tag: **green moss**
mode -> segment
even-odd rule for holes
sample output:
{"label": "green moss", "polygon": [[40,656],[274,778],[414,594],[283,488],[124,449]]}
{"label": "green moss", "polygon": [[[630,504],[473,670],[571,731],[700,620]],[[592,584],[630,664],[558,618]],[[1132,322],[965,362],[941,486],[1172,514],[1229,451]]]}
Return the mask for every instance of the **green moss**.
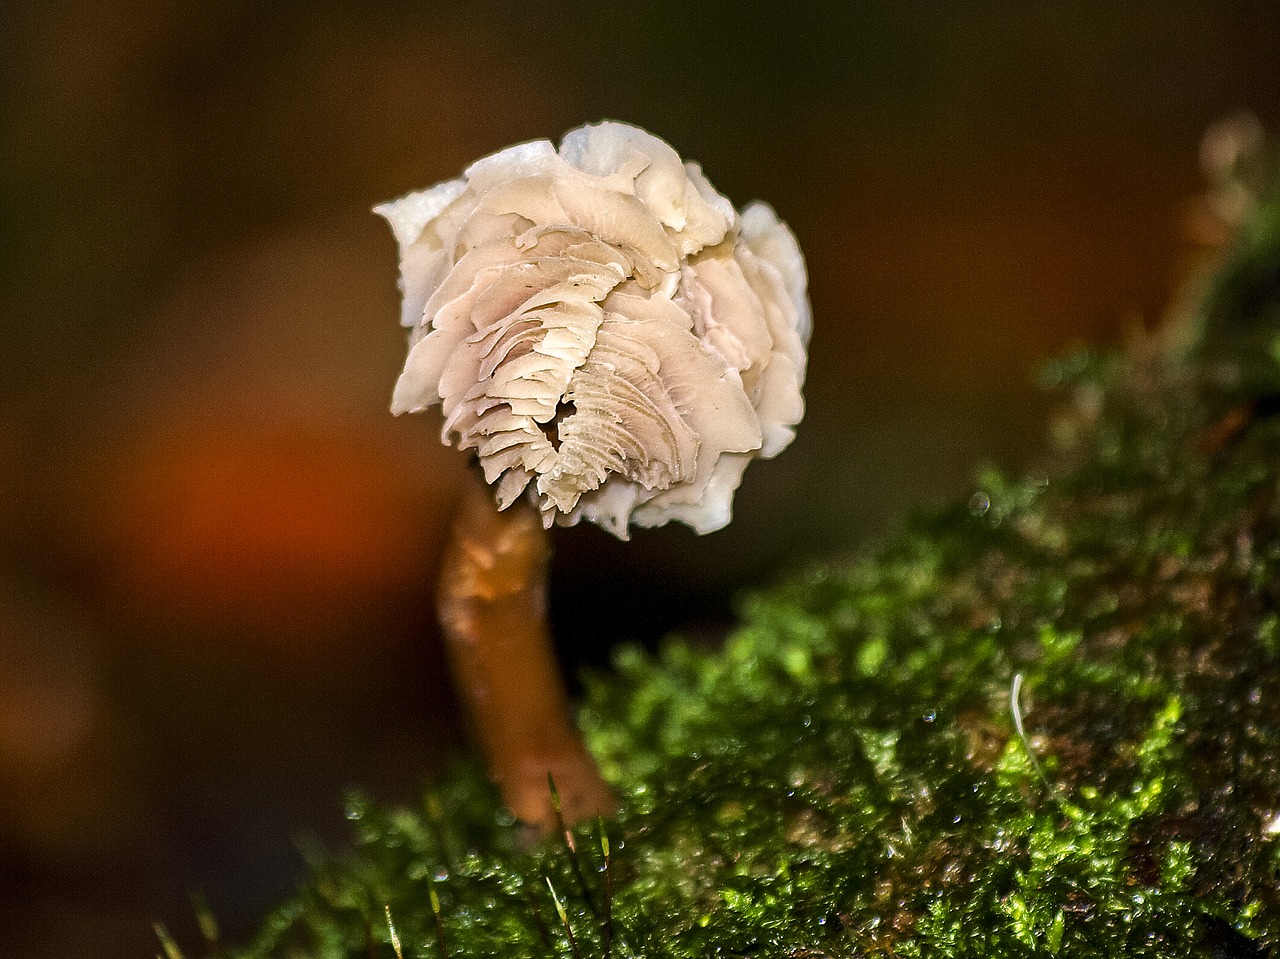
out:
{"label": "green moss", "polygon": [[305,890],[271,919],[244,956],[627,956],[1168,957],[1265,955],[1280,942],[1280,843],[1266,828],[1280,810],[1280,419],[1270,409],[1280,373],[1271,343],[1280,324],[1280,203],[1271,201],[1207,303],[1196,348],[1173,362],[1066,359],[1052,371],[1068,391],[1101,399],[1100,412],[1074,414],[1079,444],[1049,480],[1017,481],[989,472],[970,502],[916,521],[873,557],[816,568],[744,603],[740,627],[721,651],[703,651],[673,639],[655,656],[624,649],[612,673],[593,679],[583,719],[590,743],[622,798],[621,815],[528,851],[476,769],[460,768],[415,811],[351,805],[358,847],[345,859],[318,857]]}

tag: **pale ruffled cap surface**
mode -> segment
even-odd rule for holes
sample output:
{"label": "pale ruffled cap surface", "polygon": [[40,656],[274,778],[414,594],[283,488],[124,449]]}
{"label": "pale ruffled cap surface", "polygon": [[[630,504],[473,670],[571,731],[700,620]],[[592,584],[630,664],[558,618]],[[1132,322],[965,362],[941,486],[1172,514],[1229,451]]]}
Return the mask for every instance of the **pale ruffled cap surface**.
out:
{"label": "pale ruffled cap surface", "polygon": [[729,523],[734,492],[750,459],[774,456],[790,443],[803,413],[802,391],[810,326],[804,262],[793,235],[766,204],[752,203],[741,214],[666,143],[633,126],[607,122],[570,131],[558,150],[547,140],[515,146],[474,163],[461,177],[375,208],[391,224],[400,248],[404,324],[411,329],[409,354],[392,396],[396,414],[442,405],[445,442],[474,451],[502,509],[524,494],[534,497],[547,525],[590,519],[625,539],[630,525],[657,526],[676,519],[706,533]]}

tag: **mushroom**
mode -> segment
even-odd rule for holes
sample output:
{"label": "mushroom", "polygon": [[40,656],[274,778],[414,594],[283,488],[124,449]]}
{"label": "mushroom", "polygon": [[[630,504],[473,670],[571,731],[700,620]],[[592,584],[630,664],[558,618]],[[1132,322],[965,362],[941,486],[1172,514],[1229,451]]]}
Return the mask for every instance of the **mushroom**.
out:
{"label": "mushroom", "polygon": [[654,527],[676,519],[705,534],[729,523],[733,495],[751,458],[775,456],[790,443],[800,418],[810,320],[805,265],[794,237],[769,206],[753,202],[740,213],[666,143],[633,126],[607,121],[568,132],[558,150],[547,140],[514,146],[472,164],[461,177],[379,206],[399,242],[404,325],[410,329],[408,359],[393,391],[393,413],[443,409],[443,442],[474,452],[485,484],[465,493],[442,571],[438,607],[449,656],[489,768],[510,811],[526,822],[548,828],[554,820],[546,776],[554,777],[566,821],[610,811],[614,802],[569,717],[566,693],[554,660],[544,609],[548,527],[590,520],[626,540],[631,526]]}

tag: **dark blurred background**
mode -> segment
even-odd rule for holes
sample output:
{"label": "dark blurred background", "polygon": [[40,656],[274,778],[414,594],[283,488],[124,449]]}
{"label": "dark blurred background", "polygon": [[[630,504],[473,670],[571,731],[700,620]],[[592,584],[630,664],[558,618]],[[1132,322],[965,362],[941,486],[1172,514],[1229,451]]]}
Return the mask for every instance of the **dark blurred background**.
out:
{"label": "dark blurred background", "polygon": [[194,945],[190,892],[202,890],[230,938],[241,939],[300,876],[299,834],[341,845],[345,786],[405,803],[460,738],[430,612],[438,552],[460,469],[431,416],[393,420],[386,407],[403,356],[393,240],[370,205],[452,176],[483,153],[605,117],[636,122],[668,140],[737,203],[766,197],[791,224],[809,258],[815,319],[806,421],[792,450],[747,472],[730,529],[703,539],[673,527],[620,544],[591,527],[558,534],[553,603],[565,660],[598,667],[619,638],[651,643],[670,630],[715,638],[731,618],[733,595],[804,559],[849,551],[892,525],[908,509],[969,492],[976,463],[1021,467],[1040,455],[1048,400],[1034,384],[1037,367],[1075,342],[1109,343],[1158,317],[1194,247],[1186,228],[1204,127],[1242,108],[1280,126],[1280,13],[1273,2],[906,3],[544,2],[9,0],[0,18],[0,957],[152,956],[154,918]]}

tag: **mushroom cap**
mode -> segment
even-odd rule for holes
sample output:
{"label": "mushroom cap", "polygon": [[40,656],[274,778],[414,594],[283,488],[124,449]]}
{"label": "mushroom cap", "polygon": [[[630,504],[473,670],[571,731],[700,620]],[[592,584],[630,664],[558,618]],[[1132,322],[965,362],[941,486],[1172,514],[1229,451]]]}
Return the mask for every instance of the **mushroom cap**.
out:
{"label": "mushroom cap", "polygon": [[811,321],[805,264],[794,236],[768,205],[753,202],[740,213],[665,142],[633,126],[605,121],[568,132],[558,150],[546,139],[511,147],[471,164],[461,177],[374,208],[390,223],[399,245],[404,325],[410,329],[408,358],[393,392],[392,412],[414,412],[442,405],[443,442],[474,451],[502,509],[528,494],[540,509],[545,526],[589,520],[626,539],[630,525],[657,526],[676,519],[705,534],[729,523],[734,492],[750,459],[774,456],[790,443],[804,410],[801,393]]}

